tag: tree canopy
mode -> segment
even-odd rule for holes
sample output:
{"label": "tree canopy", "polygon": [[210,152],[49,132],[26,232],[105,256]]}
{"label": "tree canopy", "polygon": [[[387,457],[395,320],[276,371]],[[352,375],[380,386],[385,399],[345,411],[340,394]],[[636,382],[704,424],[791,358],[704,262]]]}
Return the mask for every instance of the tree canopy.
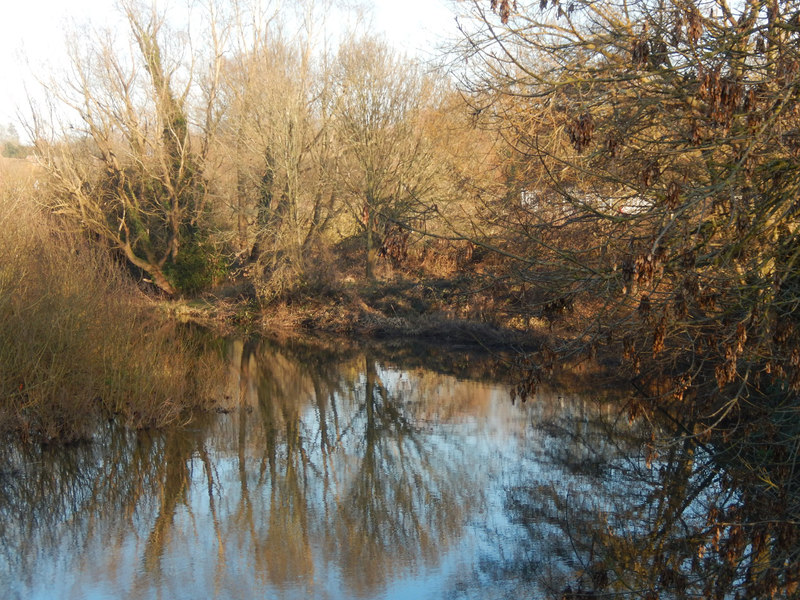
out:
{"label": "tree canopy", "polygon": [[[656,1],[473,2],[456,72],[477,122],[500,133],[514,154],[505,177],[510,194],[492,207],[515,258],[514,277],[540,291],[528,314],[541,314],[556,308],[568,313],[577,334],[559,346],[538,354],[519,392],[525,398],[558,356],[593,353],[598,347],[615,348],[639,393],[629,403],[631,415],[678,406],[681,427],[696,441],[724,440],[746,459],[748,473],[760,472],[768,483],[759,487],[763,504],[754,512],[729,517],[738,525],[726,535],[742,535],[755,547],[764,531],[752,524],[767,504],[780,522],[796,520],[798,506],[783,491],[798,489],[792,469],[798,437],[796,411],[800,377],[798,197],[800,89],[797,2]],[[776,571],[740,568],[749,596],[771,595],[778,578],[796,582],[797,574],[779,566],[797,562],[796,551],[784,540],[763,550]],[[746,546],[737,545],[728,558],[731,564],[748,564]],[[714,580],[723,589],[733,571]]]}

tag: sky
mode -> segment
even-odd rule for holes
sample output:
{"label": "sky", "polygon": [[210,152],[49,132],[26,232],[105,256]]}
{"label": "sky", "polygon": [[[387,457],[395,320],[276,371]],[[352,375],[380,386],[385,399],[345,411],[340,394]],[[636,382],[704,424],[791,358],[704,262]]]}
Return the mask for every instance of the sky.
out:
{"label": "sky", "polygon": [[[72,23],[84,23],[88,21],[97,26],[108,26],[118,20],[112,0],[4,0],[0,13],[0,127],[13,123],[22,134],[18,113],[26,111],[27,90],[39,89],[35,77],[46,78],[51,72],[57,74],[65,68],[63,44],[65,29]],[[435,40],[446,31],[454,32],[455,24],[449,0],[362,0],[362,4],[373,6],[374,29],[384,33],[389,41],[410,54],[423,52],[432,46]]]}

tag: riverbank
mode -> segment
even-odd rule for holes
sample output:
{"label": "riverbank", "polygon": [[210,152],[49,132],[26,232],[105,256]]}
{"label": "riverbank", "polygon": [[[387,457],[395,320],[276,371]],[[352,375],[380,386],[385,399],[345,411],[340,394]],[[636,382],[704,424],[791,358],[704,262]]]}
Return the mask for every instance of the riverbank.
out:
{"label": "riverbank", "polygon": [[498,296],[492,289],[477,289],[467,278],[415,280],[399,279],[361,283],[345,282],[335,288],[298,293],[263,305],[247,294],[232,294],[230,290],[239,288],[222,288],[197,298],[158,301],[157,306],[170,318],[183,322],[191,322],[222,332],[262,333],[271,331],[314,332],[358,338],[425,340],[454,345],[499,350],[535,351],[571,333],[542,319],[523,318],[509,297]]}

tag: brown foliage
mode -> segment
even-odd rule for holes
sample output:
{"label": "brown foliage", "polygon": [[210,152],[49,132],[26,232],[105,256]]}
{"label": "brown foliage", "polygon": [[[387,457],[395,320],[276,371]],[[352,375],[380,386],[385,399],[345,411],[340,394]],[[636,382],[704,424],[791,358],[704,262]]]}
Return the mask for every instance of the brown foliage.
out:
{"label": "brown foliage", "polygon": [[0,268],[0,381],[0,432],[48,443],[59,443],[90,437],[100,418],[115,418],[132,427],[154,427],[176,422],[189,406],[205,406],[212,394],[204,375],[214,373],[222,366],[192,352],[192,345],[179,329],[170,328],[152,309],[119,267],[81,236],[70,234],[38,205],[33,183],[11,187],[20,179],[3,179],[0,187],[0,252],[5,258]]}
{"label": "brown foliage", "polygon": [[517,10],[517,4],[516,0],[490,0],[491,9],[500,15],[502,23],[506,24],[510,17],[512,9]]}
{"label": "brown foliage", "polygon": [[[725,466],[740,469],[735,482],[782,515],[783,526],[797,520],[796,484],[782,466],[796,462],[799,432],[786,415],[797,412],[800,383],[800,335],[796,310],[800,289],[796,266],[800,251],[796,199],[800,190],[797,133],[800,129],[800,63],[795,22],[798,3],[771,3],[766,11],[759,1],[709,11],[696,2],[653,3],[641,0],[617,10],[613,5],[577,1],[574,8],[582,18],[544,17],[537,2],[519,6],[513,20],[474,43],[475,53],[498,68],[482,79],[468,72],[469,93],[511,97],[491,105],[517,164],[514,186],[529,197],[550,199],[515,210],[498,206],[495,221],[508,229],[502,248],[516,265],[510,272],[538,290],[538,302],[527,309],[536,317],[569,298],[575,307],[569,318],[576,334],[557,349],[560,356],[591,355],[604,342],[625,363],[641,399],[630,405],[638,417],[673,406],[677,421],[702,443],[714,438],[736,446],[748,459]],[[749,561],[746,548],[757,519],[754,511],[708,533],[710,541],[700,553],[716,555],[722,565],[706,593],[722,595],[736,583],[736,569]],[[776,571],[754,569],[748,597],[777,593],[792,586],[789,554],[773,543]],[[677,564],[662,564],[654,592],[667,587],[677,595],[688,594],[690,585]],[[538,386],[543,372],[534,361],[523,394]],[[790,487],[793,500],[784,506],[772,493]],[[772,539],[793,539],[797,532],[775,528]],[[507,53],[500,62],[487,50],[500,43]],[[777,447],[767,451],[762,435]],[[594,140],[602,140],[600,151],[592,151]]]}

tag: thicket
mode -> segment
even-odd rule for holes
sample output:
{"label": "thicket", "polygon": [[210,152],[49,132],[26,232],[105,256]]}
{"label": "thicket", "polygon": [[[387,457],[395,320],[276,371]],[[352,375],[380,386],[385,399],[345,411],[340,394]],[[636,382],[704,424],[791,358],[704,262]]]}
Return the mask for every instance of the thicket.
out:
{"label": "thicket", "polygon": [[411,230],[444,232],[433,214],[451,215],[466,210],[452,202],[470,165],[482,165],[486,156],[446,142],[450,138],[470,135],[448,113],[458,92],[426,73],[422,66],[368,33],[356,32],[334,41],[305,17],[306,8],[243,2],[210,4],[187,25],[178,26],[154,5],[146,9],[131,1],[120,4],[131,44],[123,48],[108,32],[94,31],[70,42],[71,74],[51,82],[50,107],[39,107],[31,119],[29,131],[47,175],[41,178],[51,210],[82,228],[164,294],[192,296],[228,279],[245,280],[263,305],[336,282],[332,267],[352,240],[361,245],[362,265],[358,278],[375,279],[380,258],[393,266],[404,266]]}
{"label": "thicket", "polygon": [[721,485],[748,498],[707,509],[717,568],[707,573],[696,560],[688,570],[675,555],[656,554],[648,568],[659,577],[646,597],[669,593],[722,597],[737,586],[749,597],[792,596],[798,583],[798,528],[800,479],[795,467],[799,448],[800,336],[798,329],[798,116],[800,112],[800,65],[797,3],[748,1],[730,5],[723,1],[615,2],[492,2],[474,1],[456,71],[478,123],[501,134],[511,149],[504,173],[513,204],[487,197],[485,205],[503,232],[499,242],[511,258],[510,278],[534,291],[527,304],[530,314],[562,313],[575,334],[564,344],[553,344],[529,359],[529,375],[518,391],[524,399],[563,357],[613,351],[637,392],[628,406],[631,417],[647,417],[663,411],[673,415],[684,443],[710,447],[726,477]]}
{"label": "thicket", "polygon": [[38,202],[38,194],[34,187],[35,173],[28,163],[3,164],[0,180],[0,325],[0,431],[41,442],[65,442],[91,437],[99,418],[111,418],[133,427],[161,426],[179,421],[190,407],[208,406],[214,395],[213,382],[206,377],[222,365],[212,348],[206,350],[186,333],[158,316],[124,271],[80,232],[71,232]]}

